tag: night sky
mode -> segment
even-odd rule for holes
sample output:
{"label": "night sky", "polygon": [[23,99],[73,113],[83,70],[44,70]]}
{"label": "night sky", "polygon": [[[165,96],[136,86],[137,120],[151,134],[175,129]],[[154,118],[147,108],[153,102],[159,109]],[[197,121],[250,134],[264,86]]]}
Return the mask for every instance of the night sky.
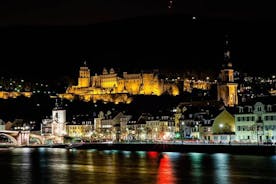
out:
{"label": "night sky", "polygon": [[[238,69],[248,72],[256,72],[261,73],[274,72],[272,65],[275,60],[275,44],[276,38],[275,33],[276,13],[270,3],[262,4],[245,0],[241,2],[235,0],[229,1],[175,0],[172,9],[168,9],[168,0],[85,0],[81,1],[65,0],[31,1],[11,0],[0,3],[0,59],[1,63],[0,72],[4,75],[14,75],[28,77],[49,78],[53,79],[65,75],[77,75],[78,68],[86,59],[93,72],[99,73],[103,67],[113,67],[122,71],[139,71],[143,69],[158,68],[165,71],[200,70],[217,70],[223,62],[224,35],[229,33],[232,53],[232,62]],[[196,20],[191,19],[195,16]]]}

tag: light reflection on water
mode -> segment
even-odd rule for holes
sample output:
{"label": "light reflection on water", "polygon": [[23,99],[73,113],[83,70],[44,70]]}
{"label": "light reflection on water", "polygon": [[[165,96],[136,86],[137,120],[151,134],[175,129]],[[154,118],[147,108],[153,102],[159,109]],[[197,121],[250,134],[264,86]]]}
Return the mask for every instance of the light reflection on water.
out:
{"label": "light reflection on water", "polygon": [[41,183],[50,184],[57,183],[61,184],[74,183],[80,184],[93,183],[103,183],[107,184],[118,183],[147,183],[151,184],[190,183],[217,183],[221,184],[240,183],[276,183],[276,156],[257,156],[235,155],[218,153],[216,154],[192,153],[183,153],[167,152],[161,153],[155,152],[133,151],[122,151],[112,150],[108,151],[86,150],[70,150],[55,148],[45,148],[31,149],[27,148],[19,149],[21,148],[7,151],[0,151],[0,174],[1,182],[14,184],[23,183]]}
{"label": "light reflection on water", "polygon": [[229,154],[226,154],[218,153],[213,155],[214,169],[215,182],[216,181],[220,184],[228,184],[229,182],[229,177],[230,173],[229,168]]}

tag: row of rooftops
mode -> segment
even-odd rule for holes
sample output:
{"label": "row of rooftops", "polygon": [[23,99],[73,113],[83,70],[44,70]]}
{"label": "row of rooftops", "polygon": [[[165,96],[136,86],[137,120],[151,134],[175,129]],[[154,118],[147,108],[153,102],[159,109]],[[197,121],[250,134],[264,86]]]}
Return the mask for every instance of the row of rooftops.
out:
{"label": "row of rooftops", "polygon": [[91,115],[85,114],[76,115],[72,118],[74,122],[80,124],[84,121],[90,121],[94,122],[94,119],[99,117],[104,120],[111,120],[115,118],[120,112],[124,115],[130,117],[129,122],[133,123],[138,122],[142,123],[144,121],[174,121],[175,114],[181,114],[180,120],[187,120],[202,121],[211,120],[215,118],[222,110],[227,109],[228,112],[233,115],[238,114],[258,113],[276,112],[276,98],[271,98],[269,99],[258,99],[258,101],[252,101],[248,103],[241,104],[237,106],[233,107],[225,107],[218,103],[205,102],[199,103],[179,103],[177,107],[165,110],[157,110],[150,112],[143,112],[145,113],[137,112],[138,113],[132,112],[128,112],[117,110],[113,108],[110,110],[105,112],[101,111],[93,112]]}

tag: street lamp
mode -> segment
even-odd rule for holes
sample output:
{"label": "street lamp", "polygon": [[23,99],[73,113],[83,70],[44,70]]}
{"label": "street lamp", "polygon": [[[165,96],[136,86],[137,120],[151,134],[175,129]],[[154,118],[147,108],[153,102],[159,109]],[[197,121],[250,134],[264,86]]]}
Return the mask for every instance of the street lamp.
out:
{"label": "street lamp", "polygon": [[[220,125],[219,123],[220,133],[221,134],[222,134],[222,130],[224,125],[221,123]],[[222,135],[220,135],[220,143],[222,143]]]}

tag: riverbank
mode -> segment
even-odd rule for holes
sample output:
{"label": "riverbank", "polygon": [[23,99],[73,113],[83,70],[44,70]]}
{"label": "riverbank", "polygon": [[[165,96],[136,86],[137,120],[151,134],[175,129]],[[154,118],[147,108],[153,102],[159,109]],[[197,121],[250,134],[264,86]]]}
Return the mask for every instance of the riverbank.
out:
{"label": "riverbank", "polygon": [[[77,145],[76,149],[87,149],[110,150],[115,150],[138,151],[146,151],[169,152],[181,152],[185,153],[189,152],[210,153],[221,153],[242,154],[265,155],[273,155],[276,153],[275,150],[275,146],[265,145],[230,145],[224,144],[220,145],[200,144],[201,145],[193,144],[83,144],[81,145]],[[74,148],[74,145],[72,145],[71,148]]]}
{"label": "riverbank", "polygon": [[169,152],[181,152],[185,153],[189,152],[210,153],[224,153],[241,154],[264,155],[276,155],[276,146],[266,145],[224,145],[214,144],[216,145],[204,144],[118,144],[106,144],[73,144],[68,147],[70,149],[86,149],[109,150],[115,150],[138,151],[146,151]]}
{"label": "riverbank", "polygon": [[[14,147],[18,148],[22,147],[37,148],[43,147],[48,148],[53,148],[76,149],[86,149],[109,150],[114,150],[137,151],[145,151],[168,152],[179,152],[186,153],[190,152],[207,153],[229,153],[233,154],[256,155],[276,155],[276,145],[252,145],[248,144],[248,145],[242,144],[244,145],[236,144],[231,145],[225,144],[155,144],[133,143],[129,144],[113,143],[78,143],[76,144],[68,144],[46,145],[41,145],[17,146]],[[13,146],[5,146],[6,148]]]}

